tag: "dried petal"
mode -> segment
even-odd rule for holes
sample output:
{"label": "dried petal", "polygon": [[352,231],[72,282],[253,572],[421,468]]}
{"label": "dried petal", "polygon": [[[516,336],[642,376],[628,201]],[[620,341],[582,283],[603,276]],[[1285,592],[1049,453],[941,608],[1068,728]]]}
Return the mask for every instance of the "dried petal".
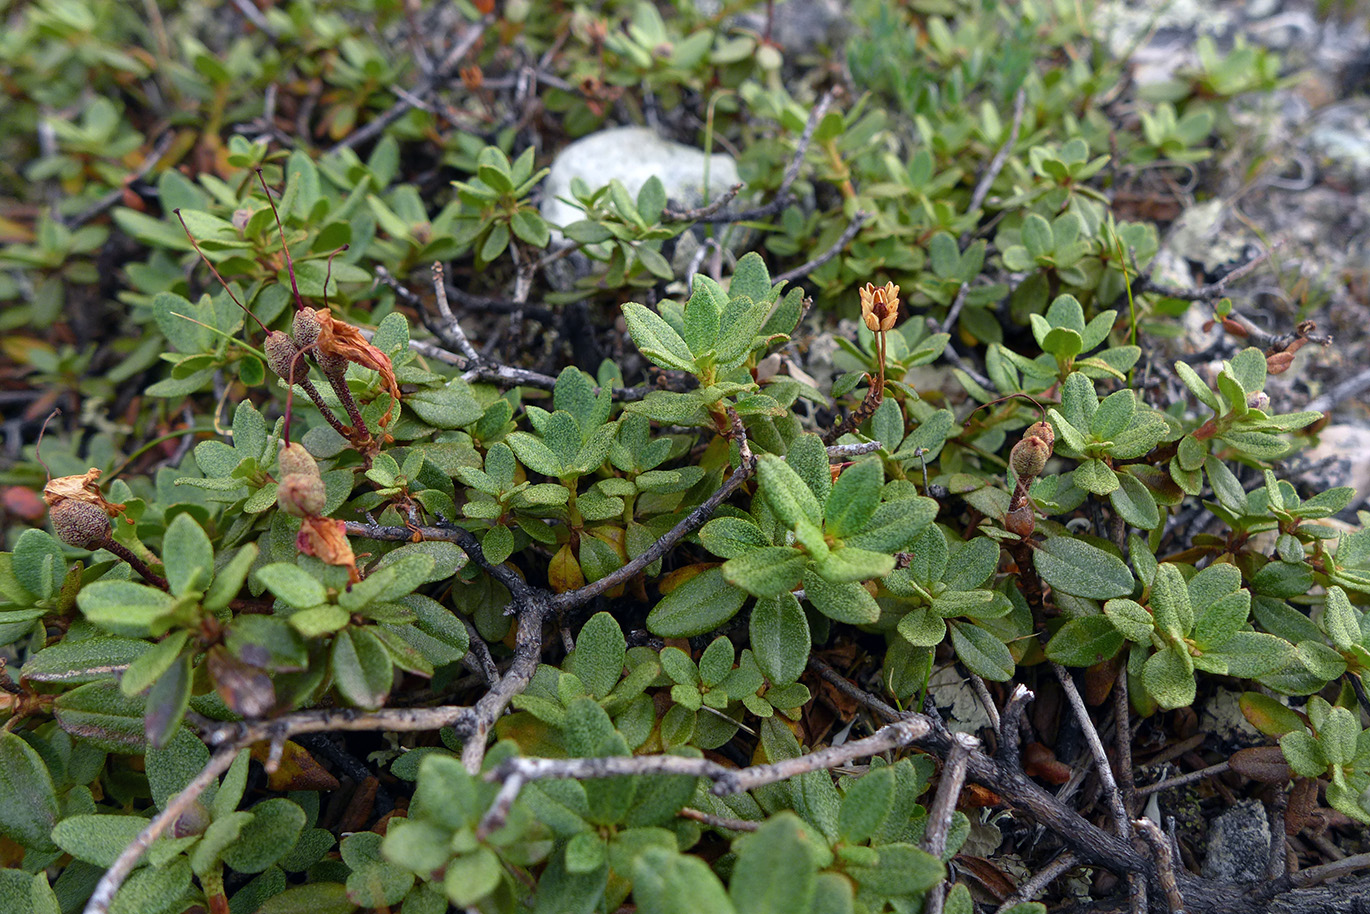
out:
{"label": "dried petal", "polygon": [[399,401],[401,394],[391,361],[388,356],[365,339],[357,328],[333,318],[328,309],[317,309],[314,313],[319,325],[317,344],[321,367],[325,356],[339,357],[377,371],[381,376],[383,384],[394,400],[379,422],[383,426],[388,425],[392,416],[394,403]]}
{"label": "dried petal", "polygon": [[89,503],[98,506],[110,517],[119,516],[125,509],[125,505],[112,503],[105,499],[99,489],[98,480],[101,475],[101,470],[92,467],[84,474],[50,479],[44,488],[43,499],[51,507],[67,499]]}
{"label": "dried petal", "polygon": [[297,549],[304,554],[314,556],[327,564],[348,567],[350,583],[357,583],[361,580],[356,564],[356,558],[346,534],[345,521],[313,516],[307,516],[302,519],[302,525],[297,538]]}

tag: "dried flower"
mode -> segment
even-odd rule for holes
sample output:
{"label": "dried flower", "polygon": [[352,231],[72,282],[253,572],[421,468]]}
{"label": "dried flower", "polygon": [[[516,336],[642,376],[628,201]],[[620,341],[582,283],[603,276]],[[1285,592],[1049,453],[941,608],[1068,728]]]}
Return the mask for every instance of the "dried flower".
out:
{"label": "dried flower", "polygon": [[108,502],[100,492],[98,481],[102,471],[97,468],[91,468],[85,474],[54,478],[49,480],[44,487],[43,499],[51,508],[66,500],[70,500],[89,503],[98,507],[110,517],[116,517],[124,511],[125,505]]}
{"label": "dried flower", "polygon": [[859,290],[861,305],[862,317],[867,327],[874,332],[887,332],[893,328],[898,317],[899,305],[899,287],[892,282],[888,282],[882,287],[877,288],[869,282]]}
{"label": "dried flower", "polygon": [[342,566],[348,568],[350,583],[356,583],[361,580],[356,564],[356,558],[346,534],[346,524],[341,520],[306,515],[303,520],[296,542],[297,548],[303,554],[314,556],[328,564]]}
{"label": "dried flower", "polygon": [[395,404],[400,400],[401,394],[389,357],[365,339],[357,328],[333,318],[328,309],[316,309],[314,313],[319,325],[319,334],[317,340],[318,359],[321,369],[328,373],[325,363],[325,357],[334,357],[356,363],[380,373],[383,385],[392,397],[392,402],[380,420],[380,425],[385,426],[389,424]]}

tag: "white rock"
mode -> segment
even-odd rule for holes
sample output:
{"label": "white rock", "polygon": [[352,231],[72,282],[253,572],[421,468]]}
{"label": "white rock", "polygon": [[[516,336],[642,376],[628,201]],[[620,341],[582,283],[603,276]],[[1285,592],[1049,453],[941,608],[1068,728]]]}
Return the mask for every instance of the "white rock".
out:
{"label": "white rock", "polygon": [[544,219],[558,227],[584,218],[582,211],[558,198],[569,198],[572,178],[581,178],[592,190],[604,186],[614,179],[619,180],[634,198],[649,178],[656,176],[663,182],[667,198],[684,207],[696,207],[704,201],[705,176],[707,163],[709,199],[716,199],[738,182],[737,166],[731,156],[722,153],[706,156],[703,150],[666,140],[647,127],[622,127],[602,130],[569,144],[555,159],[545,184],[541,212]]}

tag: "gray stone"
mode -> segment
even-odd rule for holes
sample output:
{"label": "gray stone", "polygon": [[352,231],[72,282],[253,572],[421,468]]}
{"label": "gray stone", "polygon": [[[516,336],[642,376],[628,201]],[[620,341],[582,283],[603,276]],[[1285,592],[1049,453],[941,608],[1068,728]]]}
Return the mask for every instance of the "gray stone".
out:
{"label": "gray stone", "polygon": [[1208,836],[1208,848],[1201,874],[1206,878],[1229,882],[1251,882],[1265,880],[1271,837],[1266,811],[1258,800],[1240,801],[1224,812],[1211,824]]}
{"label": "gray stone", "polygon": [[961,675],[954,666],[949,665],[933,672],[928,681],[928,692],[941,712],[950,732],[975,735],[979,730],[992,727],[990,719],[970,682]]}
{"label": "gray stone", "polygon": [[[829,49],[841,48],[851,28],[847,7],[841,0],[787,0],[776,5],[770,28],[770,38],[786,51],[793,54]],[[750,11],[737,16],[737,25],[761,33],[766,29],[766,18],[764,12]]]}
{"label": "gray stone", "polygon": [[704,201],[705,176],[707,163],[709,199],[716,199],[738,182],[737,165],[730,155],[722,154],[707,156],[700,149],[669,141],[647,127],[618,127],[596,132],[569,145],[554,160],[544,186],[541,214],[551,225],[565,225],[583,218],[581,210],[557,198],[571,198],[571,180],[580,177],[592,190],[604,186],[617,178],[634,198],[650,177],[655,176],[662,181],[668,199],[683,207],[696,207]]}

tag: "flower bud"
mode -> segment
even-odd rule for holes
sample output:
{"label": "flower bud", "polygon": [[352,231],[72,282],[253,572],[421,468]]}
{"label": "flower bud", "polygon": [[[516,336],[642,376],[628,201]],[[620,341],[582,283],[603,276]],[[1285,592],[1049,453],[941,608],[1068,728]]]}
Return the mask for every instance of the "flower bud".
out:
{"label": "flower bud", "polygon": [[270,369],[289,383],[293,376],[297,382],[307,375],[307,367],[298,357],[299,351],[295,343],[285,334],[279,331],[269,331],[264,343],[264,349]]}
{"label": "flower bud", "polygon": [[198,800],[190,805],[172,824],[171,833],[173,837],[180,838],[203,834],[212,821],[212,816],[206,806]]}
{"label": "flower bud", "polygon": [[1029,480],[1038,476],[1043,470],[1052,453],[1051,445],[1039,436],[1025,436],[1014,445],[1010,453],[1010,464],[1017,477],[1021,480]]}
{"label": "flower bud", "polygon": [[324,483],[320,477],[301,474],[285,475],[278,485],[277,494],[277,502],[280,509],[291,515],[300,517],[321,515],[325,507],[326,495]]}
{"label": "flower bud", "polygon": [[52,506],[48,512],[58,537],[63,543],[77,548],[92,549],[99,548],[110,539],[111,529],[109,517],[101,508],[90,502],[73,499],[66,499]]}
{"label": "flower bud", "polygon": [[1270,397],[1263,391],[1255,391],[1248,394],[1246,398],[1246,404],[1248,408],[1258,410],[1264,412],[1268,411],[1270,404]]}

